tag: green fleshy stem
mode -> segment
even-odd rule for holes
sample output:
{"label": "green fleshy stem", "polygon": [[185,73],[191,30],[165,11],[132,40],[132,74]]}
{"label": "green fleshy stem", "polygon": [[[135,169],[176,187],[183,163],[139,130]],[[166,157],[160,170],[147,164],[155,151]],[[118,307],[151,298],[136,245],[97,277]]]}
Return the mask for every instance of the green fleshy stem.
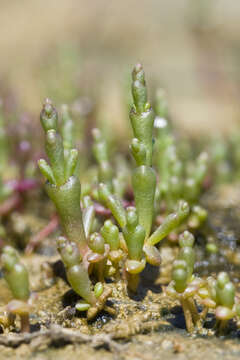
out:
{"label": "green fleshy stem", "polygon": [[113,224],[111,220],[106,220],[104,223],[104,224],[100,231],[102,236],[107,244],[109,244],[110,248],[110,250],[118,250],[120,247],[119,230],[117,226]]}
{"label": "green fleshy stem", "polygon": [[131,207],[127,209],[127,221],[126,225],[123,229],[123,235],[127,245],[128,251],[128,257],[125,263],[126,274],[127,282],[128,289],[132,291],[132,292],[136,292],[140,281],[139,273],[142,272],[145,267],[146,263],[146,259],[143,255],[143,247],[145,236],[145,231],[143,227],[138,224],[138,217],[135,208]]}
{"label": "green fleshy stem", "polygon": [[140,113],[144,112],[145,106],[147,102],[147,90],[145,82],[145,76],[143,68],[141,64],[136,64],[134,67],[132,74],[132,81],[133,79],[132,86],[132,94],[134,102],[135,107],[137,112]]}
{"label": "green fleshy stem", "polygon": [[85,300],[93,307],[96,303],[96,298],[92,289],[92,284],[88,274],[87,270],[81,261],[80,253],[76,244],[70,242],[66,239],[62,237],[58,242],[58,249],[65,266],[67,278],[73,290]]}
{"label": "green fleshy stem", "polygon": [[47,163],[45,159],[41,159],[38,161],[38,165],[40,170],[47,180],[48,181],[52,184],[55,184],[56,186],[56,180],[53,173],[52,169],[48,163]]}
{"label": "green fleshy stem", "polygon": [[179,244],[181,249],[180,250],[178,258],[179,260],[183,260],[186,262],[187,266],[188,275],[188,279],[189,281],[191,277],[193,272],[195,261],[195,252],[193,248],[194,241],[194,237],[193,236],[190,232],[186,231],[184,233],[179,236]]}
{"label": "green fleshy stem", "polygon": [[134,103],[134,107],[130,110],[130,115],[131,124],[133,129],[134,137],[138,139],[145,147],[146,151],[146,165],[151,166],[152,162],[152,150],[153,146],[152,139],[153,135],[154,113],[147,101],[147,90],[144,77],[144,72],[142,66],[138,63],[133,70],[132,76],[133,80],[132,87],[132,92]]}
{"label": "green fleshy stem", "polygon": [[135,204],[137,211],[139,222],[139,224],[143,226],[145,230],[145,235],[147,239],[151,231],[152,224],[154,212],[154,202],[156,187],[156,176],[155,172],[151,167],[147,166],[140,166],[133,171],[132,178],[132,182],[134,194]]}
{"label": "green fleshy stem", "polygon": [[40,120],[43,128],[45,132],[46,132],[53,129],[53,130],[57,131],[58,121],[58,115],[56,109],[54,108],[50,99],[46,99],[40,114]]}
{"label": "green fleshy stem", "polygon": [[77,149],[72,149],[68,151],[68,154],[65,158],[64,173],[65,181],[67,181],[71,175],[75,174],[75,171],[77,164],[79,158]]}
{"label": "green fleshy stem", "polygon": [[109,190],[106,184],[100,183],[99,186],[98,192],[100,201],[104,203],[106,206],[112,213],[114,217],[118,223],[122,228],[125,226],[126,222],[126,215],[125,210],[121,202],[117,197],[117,196],[112,194]]}
{"label": "green fleshy stem", "polygon": [[129,259],[134,260],[140,261],[142,259],[143,251],[143,247],[145,236],[145,231],[143,227],[139,224],[138,223],[138,217],[135,209],[133,208],[129,208],[127,212],[127,223],[125,227],[123,229],[123,235],[127,245],[128,249],[128,253]]}
{"label": "green fleshy stem", "polygon": [[29,277],[28,272],[25,266],[20,262],[17,254],[15,250],[9,246],[8,246],[3,249],[1,260],[3,265],[3,269],[4,277],[15,299],[24,301],[28,300],[30,294],[29,285]]}
{"label": "green fleshy stem", "polygon": [[45,184],[45,188],[49,196],[54,203],[56,207],[64,233],[69,241],[77,243],[79,247],[82,256],[85,253],[87,246],[86,238],[83,224],[81,207],[80,206],[80,202],[81,188],[79,180],[75,176],[71,176],[67,182],[63,185],[59,187],[55,185],[48,182]]}
{"label": "green fleshy stem", "polygon": [[186,263],[187,264],[188,280],[190,280],[193,272],[195,261],[195,252],[192,247],[184,247],[182,248],[181,249],[178,258],[180,260],[184,260]]}
{"label": "green fleshy stem", "polygon": [[136,138],[134,138],[131,143],[130,147],[132,154],[135,159],[137,166],[145,165],[146,163],[146,149],[144,145]]}
{"label": "green fleshy stem", "polygon": [[56,184],[60,186],[60,185],[64,184],[65,180],[64,171],[64,151],[61,137],[60,136],[56,131],[52,129],[53,130],[48,130],[46,134],[46,142],[45,144],[46,152],[50,161],[51,166],[54,177],[56,181]]}
{"label": "green fleshy stem", "polygon": [[95,212],[94,205],[88,205],[83,211],[83,223],[86,236],[87,239],[89,236],[94,223],[95,217]]}
{"label": "green fleshy stem", "polygon": [[155,231],[146,241],[147,246],[148,245],[155,245],[166,237],[169,233],[175,229],[185,220],[189,213],[189,208],[188,204],[184,201],[181,200],[178,205],[178,208],[176,212],[169,215],[168,215],[164,221]]}
{"label": "green fleshy stem", "polygon": [[152,155],[153,141],[152,143],[153,133],[154,113],[152,109],[151,108],[139,114],[135,112],[136,111],[132,108],[130,112],[130,116],[131,124],[133,129],[134,137],[136,138],[145,146],[146,150],[146,165],[152,166]]}
{"label": "green fleshy stem", "polygon": [[90,304],[93,306],[96,302],[96,299],[91,289],[92,288],[92,284],[89,278],[88,272],[82,263],[78,264],[71,267],[66,271],[68,281],[75,292],[79,295]]}

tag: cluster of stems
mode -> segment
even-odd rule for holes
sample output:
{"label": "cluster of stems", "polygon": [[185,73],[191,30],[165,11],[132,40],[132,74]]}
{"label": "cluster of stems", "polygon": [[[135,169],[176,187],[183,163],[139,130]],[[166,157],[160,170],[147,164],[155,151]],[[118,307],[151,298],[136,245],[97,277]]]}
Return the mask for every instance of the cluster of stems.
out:
{"label": "cluster of stems", "polygon": [[[122,199],[126,191],[121,176],[113,177],[113,171],[109,159],[107,143],[98,129],[93,129],[93,152],[98,164],[98,182],[97,191],[90,191],[88,196],[81,197],[81,188],[76,169],[79,162],[78,151],[74,149],[73,130],[72,122],[65,106],[62,112],[62,127],[61,136],[58,129],[58,115],[50,100],[46,100],[41,111],[40,120],[45,133],[45,147],[49,162],[43,159],[39,160],[39,168],[47,180],[45,186],[46,191],[56,207],[64,236],[59,243],[59,251],[65,265],[69,282],[73,288],[83,299],[85,306],[77,306],[88,311],[88,318],[92,318],[93,308],[103,308],[108,292],[104,292],[102,306],[93,305],[101,303],[94,293],[91,278],[96,279],[103,284],[106,277],[113,277],[117,279],[121,276],[127,280],[128,288],[133,291],[137,291],[139,280],[139,275],[144,268],[147,262],[156,266],[160,266],[160,255],[156,245],[183,222],[188,215],[189,211],[188,204],[182,200],[178,202],[174,212],[167,216],[160,226],[153,230],[155,215],[156,174],[152,166],[153,152],[153,128],[155,115],[150,105],[147,101],[147,90],[142,66],[138,63],[134,68],[133,73],[132,92],[134,103],[130,113],[130,118],[134,136],[130,147],[137,166],[131,173],[134,201],[131,206],[124,207]],[[95,212],[94,203],[97,200],[110,210],[114,219],[107,219],[101,228]],[[75,254],[79,252],[77,262],[74,256],[73,262],[66,262],[66,249]],[[79,285],[70,279],[71,269],[78,269]]]}
{"label": "cluster of stems", "polygon": [[[216,319],[215,329],[217,334],[223,334],[226,329],[229,320],[240,316],[240,307],[239,300],[235,294],[235,288],[228,275],[225,271],[218,274],[217,279],[211,276],[206,279],[202,279],[193,275],[195,257],[195,253],[193,248],[194,238],[192,234],[186,231],[179,236],[179,241],[180,249],[178,259],[173,263],[172,280],[166,290],[166,294],[171,297],[180,301],[184,313],[187,331],[192,333],[196,330],[200,331],[201,330],[209,310],[214,311]],[[204,307],[200,314],[197,309],[196,300]]]}
{"label": "cluster of stems", "polygon": [[194,276],[193,273],[195,258],[195,253],[193,248],[194,242],[194,237],[190,232],[186,231],[179,236],[179,241],[180,249],[179,253],[178,258],[173,264],[172,276],[172,280],[168,286],[166,290],[167,295],[175,299],[179,300],[183,309],[186,325],[187,330],[191,333],[194,331],[195,327],[200,328],[200,318],[194,298],[199,288],[201,288],[203,280]]}
{"label": "cluster of stems", "polygon": [[41,171],[47,180],[45,187],[47,193],[55,205],[59,216],[64,235],[66,236],[69,241],[77,243],[82,257],[87,252],[87,241],[83,225],[82,211],[80,206],[81,188],[79,180],[75,173],[78,160],[78,151],[68,146],[64,148],[64,144],[70,144],[65,140],[63,143],[63,139],[58,132],[58,115],[56,110],[49,99],[47,99],[44,105],[40,115],[41,124],[45,132],[45,149],[50,163],[49,165],[45,159],[40,159],[38,164]]}
{"label": "cluster of stems", "polygon": [[228,321],[234,318],[239,318],[240,314],[240,305],[239,300],[235,293],[235,288],[234,284],[230,280],[228,274],[225,272],[220,272],[216,279],[211,276],[207,278],[204,285],[198,292],[198,297],[200,302],[204,308],[202,314],[204,320],[209,310],[210,309],[215,312],[216,320],[215,328],[217,333],[221,335],[225,333],[228,323]]}

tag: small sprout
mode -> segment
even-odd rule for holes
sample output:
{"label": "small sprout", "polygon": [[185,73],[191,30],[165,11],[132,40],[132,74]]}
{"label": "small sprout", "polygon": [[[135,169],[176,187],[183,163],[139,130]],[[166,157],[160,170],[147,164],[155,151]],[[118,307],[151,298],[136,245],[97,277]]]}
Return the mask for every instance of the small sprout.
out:
{"label": "small sprout", "polygon": [[128,286],[131,290],[135,292],[139,281],[139,273],[144,269],[146,261],[143,256],[143,248],[145,236],[145,231],[143,227],[138,222],[138,217],[135,208],[132,207],[127,209],[127,221],[126,225],[123,229],[123,235],[127,245],[128,251],[128,258],[125,265],[126,271],[129,273],[128,278]]}
{"label": "small sprout", "polygon": [[65,238],[61,237],[58,241],[58,250],[61,256],[63,262],[65,266],[67,278],[74,291],[79,295],[86,301],[91,305],[95,305],[96,300],[94,294],[91,289],[92,285],[88,273],[81,260],[80,253],[76,244],[72,242],[67,241]]}
{"label": "small sprout", "polygon": [[115,277],[119,277],[119,269],[120,265],[119,263],[123,256],[123,252],[121,248],[120,250],[120,237],[119,230],[117,226],[113,224],[111,220],[106,220],[103,226],[100,231],[102,236],[107,244],[110,246],[110,250],[108,255],[108,259],[111,263],[112,266],[110,266],[109,271],[109,276],[114,275],[115,273]]}
{"label": "small sprout", "polygon": [[107,256],[109,252],[109,245],[105,244],[104,239],[99,233],[96,232],[92,234],[91,235],[88,242],[89,247],[91,251],[87,257],[88,262],[93,265],[92,266],[93,270],[92,271],[97,274],[96,275],[99,280],[100,281],[104,281],[104,277],[106,268]]}
{"label": "small sprout", "polygon": [[30,297],[29,285],[29,281],[28,272],[25,266],[21,263],[18,255],[15,249],[9,246],[3,248],[1,257],[4,273],[4,277],[8,284],[10,288],[15,299],[22,300],[26,300]]}
{"label": "small sprout", "polygon": [[236,316],[235,299],[235,288],[233,284],[230,280],[228,274],[225,272],[220,272],[217,278],[216,287],[216,301],[217,307],[216,309],[217,329],[219,333],[222,333],[225,329],[229,320]]}
{"label": "small sprout", "polygon": [[194,241],[194,237],[193,236],[190,232],[186,231],[184,233],[179,236],[179,242],[180,248],[179,259],[185,261],[187,265],[188,279],[189,280],[190,280],[193,272],[195,260],[195,252],[193,248]]}
{"label": "small sprout", "polygon": [[106,243],[109,244],[111,250],[118,250],[120,246],[119,231],[119,230],[117,226],[113,224],[111,220],[106,220],[104,223],[103,227],[101,229],[101,234],[103,237]]}
{"label": "small sprout", "polygon": [[191,233],[185,231],[179,238],[180,250],[179,254],[178,259],[174,261],[173,265],[172,276],[172,280],[166,289],[166,293],[173,298],[179,300],[182,306],[185,318],[186,325],[188,332],[192,333],[197,325],[198,329],[201,326],[200,317],[198,313],[194,298],[198,293],[203,286],[203,281],[199,278],[192,275],[194,264],[195,255],[193,249],[194,239]]}
{"label": "small sprout", "polygon": [[71,286],[75,292],[83,298],[83,301],[77,303],[76,306],[77,310],[82,311],[87,310],[87,318],[90,319],[94,318],[98,312],[102,310],[105,306],[106,299],[111,295],[111,289],[104,289],[100,295],[99,285],[97,286],[98,299],[96,296],[95,288],[94,290],[86,268],[82,261],[80,253],[78,247],[75,242],[69,242],[66,238],[62,237],[58,239],[58,250],[60,254],[66,269],[67,278]]}
{"label": "small sprout", "polygon": [[3,248],[1,257],[1,261],[3,266],[3,271],[4,277],[13,295],[14,300],[10,301],[7,307],[8,317],[19,315],[21,322],[21,332],[30,332],[29,315],[31,308],[29,301],[30,296],[29,283],[29,277],[28,272],[25,266],[21,263],[18,255],[15,249],[9,246]]}
{"label": "small sprout", "polygon": [[216,323],[215,327],[218,334],[222,335],[225,331],[229,320],[239,316],[239,301],[235,294],[235,288],[233,284],[230,280],[228,274],[225,272],[220,272],[216,280],[212,277],[208,277],[205,285],[201,290],[197,291],[201,302],[205,307],[202,313],[201,317],[204,319],[206,316],[208,309],[210,308],[215,310],[216,319]]}

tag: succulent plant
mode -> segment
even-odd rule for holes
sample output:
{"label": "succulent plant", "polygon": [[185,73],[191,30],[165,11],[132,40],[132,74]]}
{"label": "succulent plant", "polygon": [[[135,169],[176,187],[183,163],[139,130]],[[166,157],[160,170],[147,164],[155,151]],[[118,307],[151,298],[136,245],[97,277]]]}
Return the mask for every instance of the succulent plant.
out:
{"label": "succulent plant", "polygon": [[68,151],[64,153],[63,139],[58,132],[58,115],[50,100],[47,99],[43,107],[40,117],[43,128],[45,132],[45,144],[46,152],[50,162],[50,166],[44,159],[40,159],[38,164],[41,171],[47,180],[45,187],[46,191],[56,207],[64,233],[67,237],[69,241],[78,243],[81,255],[83,256],[87,250],[87,242],[83,224],[82,211],[80,206],[81,188],[78,177],[74,175],[78,159],[78,151],[75,149],[67,149]]}
{"label": "succulent plant", "polygon": [[105,308],[106,310],[109,308],[105,307],[106,300],[111,294],[111,290],[108,288],[104,288],[103,284],[99,282],[93,287],[92,283],[89,277],[88,270],[82,260],[78,246],[75,242],[69,242],[65,237],[60,237],[58,240],[58,250],[60,254],[65,267],[66,271],[67,278],[71,286],[76,293],[82,297],[82,300],[78,301],[75,306],[78,311],[87,311],[87,317],[89,320],[95,317],[98,312]]}
{"label": "succulent plant", "polygon": [[14,299],[8,303],[7,307],[8,325],[12,324],[17,314],[20,318],[21,324],[21,332],[30,332],[29,315],[31,308],[30,295],[29,282],[29,275],[27,270],[24,264],[20,262],[20,258],[15,249],[10,246],[5,246],[2,251],[1,260],[3,271],[4,277],[12,293]]}
{"label": "succulent plant", "polygon": [[197,291],[202,287],[204,283],[202,279],[194,276],[193,271],[195,259],[195,253],[193,249],[194,239],[193,235],[187,231],[179,236],[180,251],[177,259],[173,264],[172,276],[172,280],[168,286],[166,290],[166,294],[175,299],[179,300],[183,309],[186,325],[188,332],[193,333],[195,329],[195,327],[200,328],[201,324],[200,318],[194,298],[197,294]]}

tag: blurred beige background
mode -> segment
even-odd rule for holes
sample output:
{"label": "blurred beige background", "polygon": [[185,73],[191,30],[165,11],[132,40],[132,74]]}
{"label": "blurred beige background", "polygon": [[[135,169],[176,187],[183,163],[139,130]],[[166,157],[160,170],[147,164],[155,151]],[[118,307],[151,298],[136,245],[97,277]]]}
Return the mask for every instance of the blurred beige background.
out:
{"label": "blurred beige background", "polygon": [[122,110],[123,91],[127,84],[133,64],[138,61],[143,63],[152,92],[158,86],[164,87],[168,93],[173,120],[185,127],[186,131],[222,131],[231,129],[233,125],[239,121],[240,109],[239,103],[240,95],[240,2],[236,0],[177,0],[173,1],[155,0],[130,0],[126,1],[94,0],[90,1],[78,0],[0,0],[0,97],[8,89],[16,94],[23,109],[38,112],[44,96],[60,96],[56,101],[71,101],[75,95],[89,95],[101,99],[105,117],[110,121],[121,118],[125,114]]}

